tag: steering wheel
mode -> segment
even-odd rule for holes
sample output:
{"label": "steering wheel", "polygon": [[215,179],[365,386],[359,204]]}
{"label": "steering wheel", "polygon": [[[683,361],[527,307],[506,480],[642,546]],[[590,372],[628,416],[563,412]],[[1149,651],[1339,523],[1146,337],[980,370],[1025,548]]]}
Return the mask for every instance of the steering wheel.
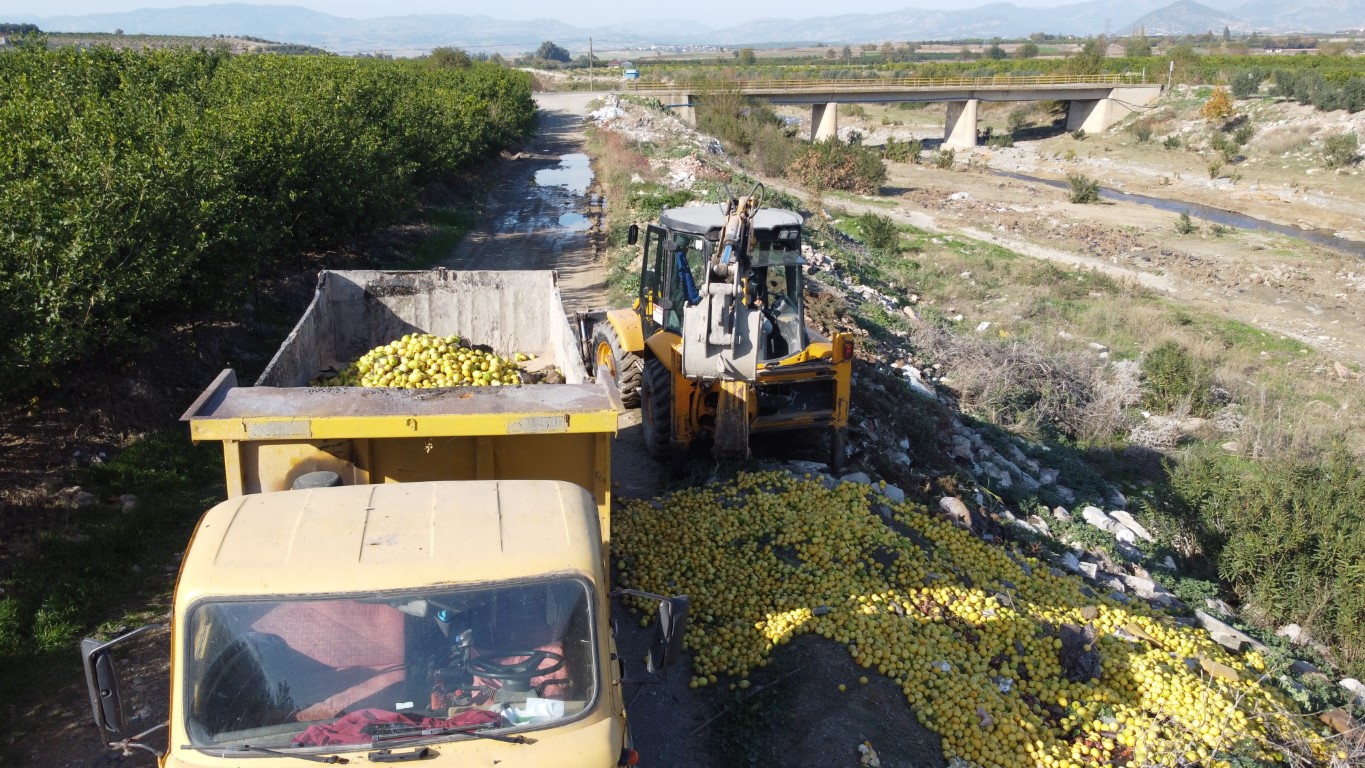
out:
{"label": "steering wheel", "polygon": [[[476,676],[491,679],[499,680],[521,687],[530,688],[530,679],[552,674],[564,668],[566,661],[564,656],[558,653],[542,650],[510,650],[477,657],[468,662],[467,669]],[[511,657],[525,657],[523,661],[513,662],[495,660]],[[554,662],[546,667],[540,666],[548,660]]]}

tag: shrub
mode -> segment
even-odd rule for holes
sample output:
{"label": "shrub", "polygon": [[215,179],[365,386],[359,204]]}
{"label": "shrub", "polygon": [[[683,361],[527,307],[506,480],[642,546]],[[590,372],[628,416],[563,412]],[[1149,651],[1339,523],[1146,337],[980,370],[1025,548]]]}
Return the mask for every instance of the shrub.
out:
{"label": "shrub", "polygon": [[895,253],[900,251],[900,232],[894,221],[886,216],[869,212],[858,217],[857,221],[866,245],[884,253]]}
{"label": "shrub", "polygon": [[882,154],[885,159],[894,162],[918,162],[923,146],[923,141],[917,138],[906,141],[899,141],[894,136],[887,138],[882,150]]}
{"label": "shrub", "polygon": [[1234,111],[1233,103],[1230,94],[1226,88],[1219,87],[1214,89],[1212,93],[1201,109],[1201,116],[1213,123],[1225,121],[1231,117]]}
{"label": "shrub", "polygon": [[1009,133],[1014,133],[1029,125],[1032,109],[1024,105],[1011,110],[1007,118],[1006,126]]}
{"label": "shrub", "polygon": [[1067,176],[1070,189],[1070,202],[1078,204],[1091,204],[1097,202],[1099,198],[1099,182],[1080,174],[1072,174]]}
{"label": "shrub", "polygon": [[1188,404],[1188,412],[1199,417],[1209,414],[1212,404],[1211,393],[1212,375],[1210,367],[1196,360],[1185,348],[1175,341],[1167,341],[1145,354],[1141,363],[1143,395],[1142,400],[1143,407],[1154,412],[1169,413]]}
{"label": "shrub", "polygon": [[988,147],[1003,148],[1014,147],[1013,137],[1007,133],[990,137],[986,143]]}
{"label": "shrub", "polygon": [[1083,129],[1077,129],[1070,134],[1074,140],[1081,141],[1086,138],[1086,131]]}
{"label": "shrub", "polygon": [[1233,133],[1233,139],[1238,145],[1245,146],[1255,133],[1255,127],[1249,123],[1245,123],[1235,129]]}
{"label": "shrub", "polygon": [[864,194],[876,194],[886,177],[886,168],[880,157],[870,149],[861,146],[849,145],[832,138],[808,144],[789,167],[788,175],[804,185],[819,190],[831,189],[856,192]]}
{"label": "shrub", "polygon": [[1150,141],[1152,134],[1150,126],[1145,123],[1138,123],[1133,125],[1131,132],[1139,143],[1144,143]]}
{"label": "shrub", "polygon": [[1348,133],[1340,133],[1329,136],[1324,140],[1323,159],[1328,168],[1337,168],[1356,163],[1359,137],[1353,132]]}
{"label": "shrub", "polygon": [[1224,166],[1224,161],[1220,158],[1215,158],[1209,162],[1207,167],[1210,180],[1217,179],[1221,173]]}
{"label": "shrub", "polygon": [[1339,443],[1321,455],[1284,460],[1251,460],[1210,451],[1197,453],[1174,467],[1172,475],[1173,511],[1194,536],[1199,550],[1191,565],[1211,571],[1243,601],[1273,623],[1297,622],[1306,627],[1318,641],[1330,645],[1349,673],[1359,676],[1365,671],[1365,591],[1359,588],[1365,569],[1365,518],[1358,513],[1365,505],[1365,474],[1358,459]]}
{"label": "shrub", "polygon": [[1214,133],[1210,138],[1210,146],[1221,155],[1225,163],[1235,163],[1239,156],[1240,147],[1223,133]]}
{"label": "shrub", "polygon": [[1176,135],[1169,135],[1162,142],[1163,147],[1168,150],[1179,148],[1181,145],[1181,139]]}
{"label": "shrub", "polygon": [[954,166],[955,160],[955,152],[951,149],[938,149],[933,156],[933,164],[936,168],[943,169],[950,169]]}
{"label": "shrub", "polygon": [[1178,233],[1187,235],[1195,233],[1198,229],[1197,225],[1192,220],[1188,212],[1181,212],[1176,222],[1175,229]]}

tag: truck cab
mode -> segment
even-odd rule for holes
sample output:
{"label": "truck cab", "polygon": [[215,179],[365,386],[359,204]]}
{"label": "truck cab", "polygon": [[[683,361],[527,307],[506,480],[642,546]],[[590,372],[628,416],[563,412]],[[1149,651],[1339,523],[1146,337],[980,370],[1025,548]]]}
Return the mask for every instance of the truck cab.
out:
{"label": "truck cab", "polygon": [[[426,761],[433,765],[616,766],[633,760],[625,719],[595,499],[587,490],[565,481],[493,480],[346,486],[245,495],[222,502],[203,516],[182,564],[172,615],[172,683],[165,766],[284,765],[306,760],[373,762]],[[117,679],[107,645],[86,654],[95,718],[110,739],[121,734]],[[668,617],[661,626],[677,636],[660,637],[658,664],[681,642],[681,626]]]}

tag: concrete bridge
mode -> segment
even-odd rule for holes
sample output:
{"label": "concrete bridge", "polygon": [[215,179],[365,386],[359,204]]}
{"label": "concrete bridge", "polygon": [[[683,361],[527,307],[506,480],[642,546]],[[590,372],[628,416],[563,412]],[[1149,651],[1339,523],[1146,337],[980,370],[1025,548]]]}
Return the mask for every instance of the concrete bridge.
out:
{"label": "concrete bridge", "polygon": [[695,106],[716,92],[735,92],[776,105],[811,105],[811,140],[837,136],[837,104],[846,103],[948,102],[944,134],[944,147],[969,148],[977,144],[977,114],[980,101],[1064,101],[1068,103],[1066,131],[1101,132],[1133,112],[1160,97],[1161,84],[1146,82],[1145,77],[1120,75],[1010,77],[1002,76],[975,78],[890,78],[834,80],[779,80],[712,82],[694,84],[631,82],[626,90],[651,93],[689,122],[695,125]]}

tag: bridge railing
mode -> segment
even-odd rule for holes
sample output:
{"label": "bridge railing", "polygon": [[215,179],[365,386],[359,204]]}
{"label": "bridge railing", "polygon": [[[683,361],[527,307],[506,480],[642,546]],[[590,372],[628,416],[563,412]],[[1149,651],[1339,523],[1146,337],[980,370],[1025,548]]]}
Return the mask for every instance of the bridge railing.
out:
{"label": "bridge railing", "polygon": [[782,90],[855,91],[919,90],[929,88],[1004,88],[1020,86],[1103,86],[1145,84],[1150,83],[1144,72],[1100,75],[1051,75],[1029,76],[1001,75],[982,77],[923,78],[919,77],[886,77],[827,80],[801,79],[745,80],[705,80],[662,82],[633,80],[626,83],[626,89],[634,91],[684,91],[697,92],[723,90],[737,90],[741,92]]}

